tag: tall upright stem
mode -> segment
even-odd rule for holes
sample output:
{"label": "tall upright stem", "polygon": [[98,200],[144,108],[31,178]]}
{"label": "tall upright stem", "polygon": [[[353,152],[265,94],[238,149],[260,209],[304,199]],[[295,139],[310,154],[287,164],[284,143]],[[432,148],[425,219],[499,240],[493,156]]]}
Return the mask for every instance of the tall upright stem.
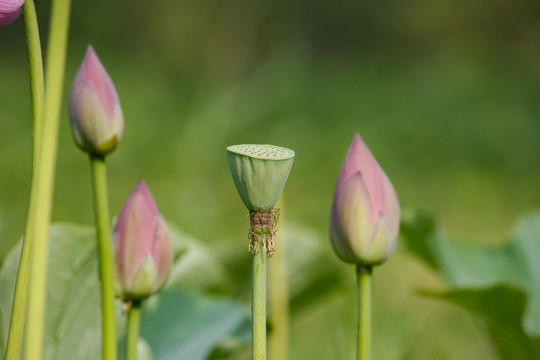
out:
{"label": "tall upright stem", "polygon": [[35,197],[35,216],[31,216],[34,223],[33,229],[30,233],[31,242],[30,255],[31,262],[30,275],[30,296],[28,304],[28,331],[25,346],[25,358],[29,360],[40,360],[42,356],[46,291],[46,285],[49,227],[51,215],[57,147],[58,129],[61,105],[70,11],[70,0],[55,0],[52,5],[49,44],[47,56],[45,98],[42,116],[42,126],[38,126],[38,131],[41,135],[41,139],[37,141],[39,150],[37,152],[37,169],[32,187],[32,193],[36,192]]}
{"label": "tall upright stem", "polygon": [[127,330],[126,353],[126,360],[137,360],[137,345],[139,337],[140,321],[140,311],[141,301],[134,301],[131,305],[128,314],[128,326]]}
{"label": "tall upright stem", "polygon": [[357,360],[371,360],[371,285],[372,267],[357,265],[356,269],[357,275],[357,313],[358,317],[357,326]]}
{"label": "tall upright stem", "polygon": [[92,179],[95,220],[98,246],[99,264],[99,272],[101,287],[102,323],[103,349],[102,356],[102,360],[116,360],[116,336],[115,313],[115,297],[113,279],[113,266],[110,235],[109,213],[107,183],[105,160],[104,155],[95,155],[91,154],[90,159]]}
{"label": "tall upright stem", "polygon": [[38,23],[33,0],[27,0],[23,6],[23,12],[27,47],[31,96],[33,124],[33,139],[32,144],[33,150],[32,173],[33,174],[29,207],[25,232],[21,252],[12,308],[10,327],[5,356],[6,359],[19,359],[21,354],[28,299],[28,283],[30,268],[30,257],[32,244],[34,236],[33,229],[37,212],[36,205],[36,177],[38,162],[39,144],[41,140],[41,122],[44,97],[43,63],[42,58]]}
{"label": "tall upright stem", "polygon": [[289,343],[289,285],[287,273],[286,255],[287,241],[283,233],[285,216],[284,196],[283,193],[275,206],[280,209],[280,227],[281,231],[276,233],[276,244],[279,244],[280,249],[277,249],[272,258],[268,263],[268,306],[269,310],[268,319],[272,326],[272,330],[268,337],[268,358],[271,360],[286,360],[287,358]]}
{"label": "tall upright stem", "polygon": [[[266,360],[266,269],[267,257],[266,252],[262,245],[261,241],[257,241],[255,253],[253,255],[253,273],[252,296],[252,360]],[[260,232],[264,242],[266,243],[266,229]]]}

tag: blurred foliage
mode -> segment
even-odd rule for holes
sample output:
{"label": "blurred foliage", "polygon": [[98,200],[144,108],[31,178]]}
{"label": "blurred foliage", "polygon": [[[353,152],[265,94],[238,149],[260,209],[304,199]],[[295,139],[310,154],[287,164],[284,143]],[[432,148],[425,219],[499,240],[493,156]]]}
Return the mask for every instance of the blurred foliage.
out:
{"label": "blurred foliage", "polygon": [[[46,326],[44,344],[44,353],[47,359],[65,359],[69,358],[94,359],[99,357],[101,345],[101,325],[99,285],[97,270],[97,259],[95,245],[94,231],[88,227],[81,227],[70,225],[58,225],[51,228],[50,255],[48,261]],[[3,290],[0,297],[0,353],[4,354],[8,336],[15,283],[21,246],[18,244],[8,255],[0,273],[0,286]],[[126,322],[119,322],[120,328]]]}
{"label": "blurred foliage", "polygon": [[427,295],[442,299],[457,304],[477,317],[481,326],[488,332],[502,359],[531,359],[540,357],[540,274],[539,267],[540,245],[538,241],[540,234],[540,214],[536,213],[525,217],[519,221],[514,232],[507,243],[499,247],[477,245],[469,242],[450,241],[440,233],[434,219],[426,215],[418,214],[403,222],[401,231],[407,248],[433,269],[441,274],[452,288],[443,292],[427,291]]}
{"label": "blurred foliage", "polygon": [[198,359],[203,360],[207,358],[217,344],[228,338],[240,338],[250,331],[247,307],[240,305],[229,300],[204,297],[179,291],[165,291],[158,297],[157,311],[142,319],[141,336],[149,342],[156,360]]}
{"label": "blurred foliage", "polygon": [[[69,224],[54,224],[51,229],[51,243],[48,267],[47,310],[44,353],[47,360],[77,359],[99,360],[101,352],[101,316],[95,233],[91,227]],[[244,305],[228,300],[209,297],[197,293],[174,290],[169,290],[151,298],[144,302],[141,335],[149,344],[156,360],[187,358],[195,360],[204,360],[218,343],[244,329],[248,319],[248,311]],[[0,295],[0,353],[4,354],[9,326],[14,287],[20,250],[20,246],[16,246],[9,254],[0,272],[0,288],[5,290]],[[120,301],[117,301],[117,319],[118,335],[121,339],[125,331],[126,321],[126,314],[122,313]],[[181,257],[175,264],[176,268],[183,261]],[[182,242],[181,238],[176,237],[175,242]],[[192,269],[193,273],[197,273],[199,269]],[[187,251],[185,258],[191,256]],[[123,354],[123,346],[119,351]]]}
{"label": "blurred foliage", "polygon": [[[249,302],[249,261],[245,236],[245,210],[233,187],[226,161],[225,146],[240,143],[272,143],[294,149],[297,155],[286,189],[288,220],[318,251],[317,262],[289,270],[292,310],[290,359],[347,358],[354,345],[354,300],[354,271],[334,258],[327,236],[327,224],[335,181],[353,133],[358,130],[396,187],[403,208],[428,208],[445,220],[443,226],[451,236],[492,244],[501,242],[514,218],[525,209],[535,207],[540,201],[540,141],[540,61],[540,5],[536,0],[455,2],[421,0],[368,3],[340,0],[333,3],[303,0],[293,2],[220,0],[142,2],[141,0],[74,2],[67,64],[65,105],[72,80],[88,43],[92,43],[116,85],[126,118],[125,137],[108,160],[111,213],[118,212],[139,177],[145,178],[165,218],[199,240],[222,262],[222,269],[199,271],[190,285],[211,278],[202,289]],[[383,359],[430,359],[495,358],[493,350],[465,313],[412,294],[414,288],[440,285],[440,280],[399,249],[375,274],[375,357]],[[21,19],[0,32],[0,263],[23,232],[29,193],[31,144],[29,95],[23,24]],[[86,158],[72,143],[66,104],[61,125],[53,220],[93,224],[89,172]],[[50,2],[40,1],[37,7],[45,50]],[[299,234],[291,233],[289,250],[302,256],[302,247],[294,245]],[[230,273],[220,284],[218,274]]]}
{"label": "blurred foliage", "polygon": [[494,287],[470,290],[456,289],[445,292],[425,292],[426,295],[445,300],[455,304],[465,309],[473,315],[492,339],[501,359],[517,359],[526,360],[535,359],[540,356],[540,338],[527,335],[522,326],[522,316],[525,309],[526,297],[525,293],[511,286],[504,285],[492,286]]}

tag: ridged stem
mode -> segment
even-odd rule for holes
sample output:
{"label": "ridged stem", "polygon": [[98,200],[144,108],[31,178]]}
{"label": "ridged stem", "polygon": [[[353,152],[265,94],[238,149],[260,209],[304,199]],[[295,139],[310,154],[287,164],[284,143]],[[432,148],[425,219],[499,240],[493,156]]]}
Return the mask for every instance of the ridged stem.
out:
{"label": "ridged stem", "polygon": [[21,354],[28,299],[28,287],[30,267],[30,257],[34,234],[35,218],[37,213],[36,204],[37,173],[38,163],[39,144],[41,140],[41,124],[44,94],[43,66],[38,23],[33,0],[27,0],[23,6],[23,14],[25,27],[31,96],[33,127],[33,137],[32,146],[33,150],[32,173],[32,181],[29,207],[24,238],[23,239],[12,308],[10,327],[5,356],[6,359],[19,359]]}
{"label": "ridged stem", "polygon": [[101,288],[102,330],[102,360],[116,360],[117,354],[115,315],[115,298],[113,278],[113,262],[110,235],[110,221],[108,200],[107,179],[105,161],[104,155],[90,155],[90,161],[91,168],[95,219],[99,261],[99,273]]}
{"label": "ridged stem", "polygon": [[357,326],[357,360],[371,360],[371,285],[372,267],[357,265],[356,269],[357,275]]}
{"label": "ridged stem", "polygon": [[127,330],[126,351],[126,360],[137,360],[137,345],[139,337],[140,323],[140,311],[141,301],[134,301],[131,305],[128,314],[128,326]]}
{"label": "ridged stem", "polygon": [[71,0],[55,0],[52,5],[47,58],[44,106],[42,116],[42,127],[37,127],[42,139],[38,141],[37,162],[37,170],[34,175],[35,179],[35,185],[32,189],[32,193],[36,192],[35,197],[35,215],[32,219],[34,223],[33,229],[29,235],[35,239],[31,242],[30,255],[31,262],[30,275],[30,297],[28,303],[28,330],[25,345],[25,358],[29,360],[41,360],[43,353],[43,338],[45,323],[45,310],[48,242],[49,236],[48,232],[51,217],[57,147],[58,129],[61,105],[70,11]]}
{"label": "ridged stem", "polygon": [[[257,241],[255,253],[253,255],[253,273],[252,296],[252,360],[266,360],[266,269],[267,257],[266,252],[262,245],[261,241]],[[259,233],[265,243],[266,243],[267,237],[265,230]]]}

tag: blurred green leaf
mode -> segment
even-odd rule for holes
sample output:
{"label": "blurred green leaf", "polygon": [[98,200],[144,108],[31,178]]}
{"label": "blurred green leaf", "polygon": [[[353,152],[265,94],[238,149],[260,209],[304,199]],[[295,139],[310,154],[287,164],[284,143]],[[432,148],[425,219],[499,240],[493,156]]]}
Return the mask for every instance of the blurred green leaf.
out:
{"label": "blurred green leaf", "polygon": [[167,289],[184,289],[197,290],[222,289],[230,280],[223,265],[210,249],[201,242],[185,233],[177,227],[170,226],[176,257],[181,260],[174,262],[167,285]]}
{"label": "blurred green leaf", "polygon": [[292,222],[287,222],[282,227],[283,235],[282,239],[284,248],[282,251],[286,251],[286,261],[290,290],[290,307],[293,314],[306,310],[312,305],[340,289],[343,284],[343,279],[340,272],[342,268],[330,248],[330,243],[311,228]]}
{"label": "blurred green leaf", "polygon": [[519,221],[507,243],[499,247],[490,247],[467,242],[449,241],[438,231],[434,218],[425,214],[416,214],[402,223],[401,232],[406,248],[435,270],[441,273],[442,277],[454,288],[445,293],[431,293],[431,295],[455,303],[481,318],[501,355],[506,359],[531,359],[530,354],[533,353],[540,357],[540,348],[537,340],[531,337],[540,335],[540,241],[540,214],[534,213],[523,218]]}
{"label": "blurred green leaf", "polygon": [[[94,231],[91,227],[71,224],[54,224],[51,228],[48,268],[47,305],[44,354],[46,360],[59,360],[63,359],[92,360],[99,359],[101,351],[101,330],[100,297]],[[247,320],[247,310],[244,305],[221,299],[215,299],[195,294],[189,294],[179,291],[161,292],[159,297],[149,298],[147,308],[149,316],[143,317],[142,330],[143,337],[152,345],[155,359],[183,359],[202,360],[220,340],[234,335]],[[14,288],[20,252],[20,243],[9,252],[0,271],[0,314],[0,353],[4,353],[8,333]],[[122,337],[125,326],[125,317],[121,312],[119,300],[117,306],[118,337]],[[178,267],[184,258],[180,258],[174,265]],[[197,240],[191,239],[194,245]]]}
{"label": "blurred green leaf", "polygon": [[[48,263],[46,327],[45,332],[44,352],[46,360],[59,359],[99,359],[101,344],[101,325],[99,287],[97,272],[97,259],[95,249],[94,231],[90,227],[67,224],[56,224],[51,227],[50,234],[50,243]],[[2,343],[1,353],[3,353],[8,334],[13,295],[20,252],[20,242],[8,255],[0,273],[0,288],[5,289],[0,296],[1,335]]]}
{"label": "blurred green leaf", "polygon": [[224,339],[238,333],[248,321],[248,307],[228,300],[210,298],[179,291],[167,291],[160,294],[158,311],[143,319],[141,330],[141,335],[150,345],[156,360],[177,360],[181,359],[200,360],[206,359],[216,345]]}
{"label": "blurred green leaf", "polygon": [[445,300],[461,307],[477,317],[480,322],[492,339],[502,358],[507,359],[538,359],[540,355],[540,339],[527,336],[522,326],[522,319],[527,297],[524,292],[507,285],[500,285],[491,288],[474,290],[452,290],[444,292],[424,292],[426,295]]}
{"label": "blurred green leaf", "polygon": [[219,344],[219,346],[215,347],[211,354],[208,356],[207,360],[232,360],[230,359],[239,360],[250,359],[252,355],[251,352],[251,323],[244,325],[244,331],[240,330],[238,337],[232,337],[227,339]]}

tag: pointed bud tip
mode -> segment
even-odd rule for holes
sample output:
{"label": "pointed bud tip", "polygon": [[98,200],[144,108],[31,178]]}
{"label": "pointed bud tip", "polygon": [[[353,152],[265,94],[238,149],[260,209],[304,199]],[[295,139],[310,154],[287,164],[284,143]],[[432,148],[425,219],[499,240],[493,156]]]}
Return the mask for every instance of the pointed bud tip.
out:
{"label": "pointed bud tip", "polygon": [[362,152],[366,152],[370,154],[372,157],[371,152],[363,140],[359,133],[355,133],[353,137],[353,139],[349,147],[349,152],[346,157],[348,157],[352,155],[359,155],[354,153],[357,153]]}
{"label": "pointed bud tip", "polygon": [[139,194],[144,197],[144,198],[148,205],[149,206],[156,212],[158,212],[157,206],[151,192],[144,179],[140,179],[137,183],[137,184],[133,191],[133,194]]}
{"label": "pointed bud tip", "polygon": [[150,192],[146,182],[143,178],[140,178],[137,183],[135,187],[135,189],[140,189],[142,191]]}
{"label": "pointed bud tip", "polygon": [[100,60],[92,45],[88,45],[85,52],[82,63],[81,64],[81,68],[88,67],[90,64],[94,62],[99,64],[102,65]]}

